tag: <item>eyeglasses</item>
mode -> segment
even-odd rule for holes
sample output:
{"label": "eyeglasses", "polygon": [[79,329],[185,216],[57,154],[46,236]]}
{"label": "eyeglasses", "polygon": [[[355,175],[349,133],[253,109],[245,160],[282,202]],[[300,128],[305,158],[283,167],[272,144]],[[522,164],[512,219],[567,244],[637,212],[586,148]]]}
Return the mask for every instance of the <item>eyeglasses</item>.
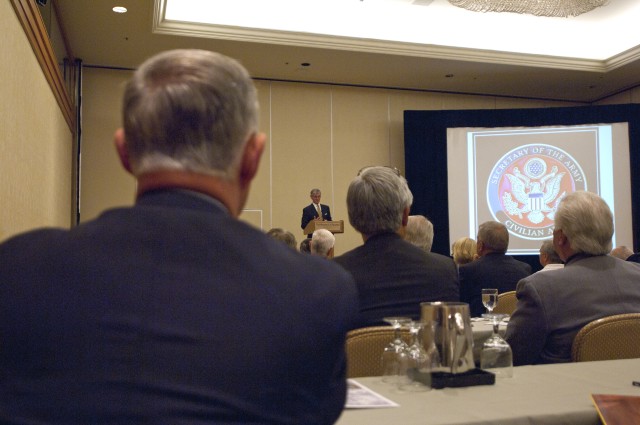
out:
{"label": "eyeglasses", "polygon": [[381,167],[386,168],[391,170],[398,176],[402,176],[400,171],[398,168],[391,166],[375,166],[371,165],[373,166],[366,166],[362,168],[358,171],[357,176],[360,176],[362,172],[368,169],[377,167]]}

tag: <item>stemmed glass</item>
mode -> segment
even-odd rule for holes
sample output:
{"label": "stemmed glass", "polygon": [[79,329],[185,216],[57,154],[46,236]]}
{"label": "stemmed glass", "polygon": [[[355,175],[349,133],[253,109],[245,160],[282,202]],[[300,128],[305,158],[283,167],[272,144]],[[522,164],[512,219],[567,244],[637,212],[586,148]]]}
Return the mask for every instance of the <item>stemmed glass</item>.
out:
{"label": "stemmed glass", "polygon": [[481,317],[491,319],[493,315],[492,313],[493,309],[497,306],[498,302],[498,289],[492,288],[481,289],[482,302],[487,311],[488,312]]}
{"label": "stemmed glass", "polygon": [[411,335],[411,345],[406,349],[401,357],[399,383],[399,389],[403,391],[410,391],[414,392],[427,391],[431,389],[431,378],[430,374],[435,368],[439,366],[439,355],[434,343],[430,345],[429,349],[425,350],[422,337],[424,328],[428,324],[418,321],[414,321],[409,324],[409,328]]}
{"label": "stemmed glass", "polygon": [[402,326],[410,323],[411,319],[408,317],[384,317],[383,321],[390,324],[393,328],[394,332],[393,340],[384,348],[381,359],[383,372],[382,379],[383,382],[396,382],[400,372],[400,365],[401,357],[409,346],[402,340],[401,331]]}
{"label": "stemmed glass", "polygon": [[492,314],[491,319],[493,327],[493,334],[483,344],[481,355],[481,369],[491,371],[498,377],[513,377],[513,372],[512,351],[509,345],[499,334],[499,322],[508,315],[502,314]]}

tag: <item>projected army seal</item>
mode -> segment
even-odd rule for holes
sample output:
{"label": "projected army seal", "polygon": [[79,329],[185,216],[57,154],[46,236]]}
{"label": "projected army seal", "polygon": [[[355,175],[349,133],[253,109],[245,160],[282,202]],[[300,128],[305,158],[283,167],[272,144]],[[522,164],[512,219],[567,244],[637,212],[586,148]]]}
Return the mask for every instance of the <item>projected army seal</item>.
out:
{"label": "projected army seal", "polygon": [[512,234],[521,238],[532,240],[540,240],[552,236],[555,212],[560,201],[565,195],[578,190],[586,190],[587,185],[585,175],[579,163],[567,152],[555,146],[542,144],[531,144],[518,147],[506,153],[494,166],[489,177],[487,188],[488,205],[494,218],[503,223]]}

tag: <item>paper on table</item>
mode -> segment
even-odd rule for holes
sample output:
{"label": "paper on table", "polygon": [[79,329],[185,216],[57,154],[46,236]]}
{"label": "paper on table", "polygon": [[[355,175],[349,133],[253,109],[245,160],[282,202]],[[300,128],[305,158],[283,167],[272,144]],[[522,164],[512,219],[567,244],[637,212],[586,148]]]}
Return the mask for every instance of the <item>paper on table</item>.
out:
{"label": "paper on table", "polygon": [[352,379],[347,379],[347,398],[345,408],[377,408],[398,407],[398,404],[373,391]]}
{"label": "paper on table", "polygon": [[640,415],[640,396],[635,396],[596,394],[592,394],[591,396],[595,406],[604,425],[626,425],[636,423]]}

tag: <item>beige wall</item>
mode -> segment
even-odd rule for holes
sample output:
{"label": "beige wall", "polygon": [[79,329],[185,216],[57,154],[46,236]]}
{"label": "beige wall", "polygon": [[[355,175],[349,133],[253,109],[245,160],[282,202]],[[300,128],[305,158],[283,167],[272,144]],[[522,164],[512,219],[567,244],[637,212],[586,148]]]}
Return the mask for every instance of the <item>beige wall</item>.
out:
{"label": "beige wall", "polygon": [[[333,218],[345,220],[345,233],[337,236],[336,255],[362,244],[360,235],[349,225],[345,201],[348,184],[362,166],[377,164],[393,165],[404,171],[403,111],[410,109],[479,109],[566,106],[571,104],[408,91],[280,82],[256,81],[261,107],[261,128],[269,137],[257,178],[253,182],[252,193],[240,218],[266,231],[273,227],[281,227],[293,232],[299,242],[304,236],[300,227],[301,209],[310,203],[309,191],[316,186],[322,190],[322,202],[331,206]],[[125,71],[85,68],[83,75],[83,106],[82,199],[81,208],[83,221],[90,219],[106,208],[117,205],[129,205],[133,202],[134,182],[119,166],[112,144],[113,131],[120,125],[120,100],[123,84],[132,73]]]}
{"label": "beige wall", "polygon": [[29,229],[42,226],[58,226],[69,227],[71,222],[72,152],[72,134],[65,120],[10,3],[0,1],[0,27],[2,31],[2,41],[0,45],[0,76],[0,96],[3,100],[0,104],[0,191],[0,240]]}

